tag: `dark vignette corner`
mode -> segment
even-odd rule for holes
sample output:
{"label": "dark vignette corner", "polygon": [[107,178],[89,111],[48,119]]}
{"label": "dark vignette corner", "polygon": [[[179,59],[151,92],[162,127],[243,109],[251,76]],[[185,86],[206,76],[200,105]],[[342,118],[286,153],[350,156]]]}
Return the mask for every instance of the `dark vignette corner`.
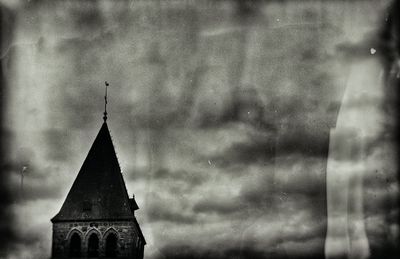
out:
{"label": "dark vignette corner", "polygon": [[0,258],[4,258],[14,238],[14,234],[12,230],[12,219],[9,212],[9,206],[12,202],[12,198],[7,182],[7,177],[5,173],[6,162],[4,156],[7,150],[6,142],[4,131],[5,127],[5,108],[7,104],[7,86],[5,66],[4,62],[7,56],[7,50],[11,41],[13,32],[14,18],[15,16],[12,11],[0,3],[0,49],[1,53],[0,60],[1,61],[0,65]]}

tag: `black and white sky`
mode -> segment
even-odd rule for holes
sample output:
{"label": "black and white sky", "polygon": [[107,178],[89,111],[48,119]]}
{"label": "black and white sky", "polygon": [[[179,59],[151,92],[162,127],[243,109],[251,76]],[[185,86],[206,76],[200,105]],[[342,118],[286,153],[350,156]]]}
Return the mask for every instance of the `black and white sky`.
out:
{"label": "black and white sky", "polygon": [[12,198],[1,207],[9,221],[0,224],[11,228],[7,249],[0,256],[9,259],[49,258],[51,246],[51,218],[58,212],[103,121],[104,81],[110,82],[108,98],[108,122],[129,194],[134,194],[140,209],[136,214],[148,243],[145,249],[145,258],[302,258],[343,256],[347,258],[396,258],[399,254],[397,152],[395,138],[397,95],[394,89],[400,76],[399,53],[391,40],[398,38],[393,0],[288,0],[284,1],[218,0],[109,0],[19,1],[1,0],[2,18],[1,52],[2,78],[2,180]]}

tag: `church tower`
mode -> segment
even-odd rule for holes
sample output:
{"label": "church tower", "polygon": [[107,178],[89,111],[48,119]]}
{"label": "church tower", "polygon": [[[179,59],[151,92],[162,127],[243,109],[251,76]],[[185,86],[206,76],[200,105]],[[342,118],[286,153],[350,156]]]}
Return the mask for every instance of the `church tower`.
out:
{"label": "church tower", "polygon": [[104,111],[104,122],[73,184],[59,213],[50,220],[53,224],[52,259],[71,258],[117,258],[142,259],[146,242],[133,212],[139,208],[135,201],[134,196],[129,198],[106,121],[108,112]]}

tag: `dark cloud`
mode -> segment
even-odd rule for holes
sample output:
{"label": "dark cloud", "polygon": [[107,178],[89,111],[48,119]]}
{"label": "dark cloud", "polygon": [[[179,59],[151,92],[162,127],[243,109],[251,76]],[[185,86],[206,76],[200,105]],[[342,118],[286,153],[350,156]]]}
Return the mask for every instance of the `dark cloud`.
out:
{"label": "dark cloud", "polygon": [[137,168],[134,169],[124,169],[124,176],[128,181],[133,180],[138,180],[147,179],[151,176],[146,167],[141,169]]}
{"label": "dark cloud", "polygon": [[[72,175],[66,176],[62,175],[62,167],[58,166],[57,163],[60,159],[64,161],[63,155],[66,148],[56,145],[65,140],[56,134],[52,136],[53,132],[45,138],[43,143],[56,142],[49,145],[45,144],[42,148],[46,151],[44,156],[51,161],[55,161],[55,163],[50,165],[49,163],[42,164],[37,161],[38,157],[32,149],[24,147],[20,147],[14,152],[9,152],[15,155],[8,154],[8,158],[4,160],[1,170],[7,176],[8,188],[13,198],[13,202],[22,203],[38,200],[55,199],[60,198],[65,190],[65,186],[60,186],[64,180]],[[67,144],[65,141],[63,144]],[[60,150],[60,153],[56,153]]]}
{"label": "dark cloud", "polygon": [[238,248],[236,247],[210,247],[206,249],[202,249],[197,247],[187,246],[169,246],[161,249],[161,254],[158,258],[163,258],[167,259],[171,258],[184,259],[198,259],[202,258],[225,259],[231,258],[248,259],[259,259],[263,258],[286,259],[306,259],[304,258],[313,259],[321,259],[325,256],[321,254],[317,254],[309,253],[308,255],[304,256],[292,254],[288,255],[283,251],[279,253],[275,251],[270,252],[257,248],[251,246]]}
{"label": "dark cloud", "polygon": [[366,218],[366,232],[370,248],[371,258],[375,259],[384,257],[385,258],[395,258],[400,253],[398,245],[398,236],[393,231],[394,228],[398,227],[398,219],[399,215],[397,209],[397,213],[392,215],[396,217],[394,221],[389,220],[385,215],[374,215]]}
{"label": "dark cloud", "polygon": [[238,165],[246,166],[251,164],[272,165],[276,156],[286,156],[299,154],[305,157],[327,157],[329,141],[328,135],[326,133],[326,129],[323,125],[320,129],[309,129],[301,127],[291,128],[281,133],[275,134],[278,136],[254,137],[250,136],[249,140],[245,142],[238,142],[233,144],[221,152],[208,157],[206,161],[210,160],[216,163],[216,165],[223,168]]}
{"label": "dark cloud", "polygon": [[193,210],[196,213],[211,213],[211,214],[215,213],[221,216],[228,215],[226,214],[238,213],[244,206],[237,199],[231,198],[230,198],[226,200],[222,200],[213,198],[208,200],[203,200],[194,205]]}
{"label": "dark cloud", "polygon": [[[21,193],[20,197],[20,201],[23,203],[28,201],[37,200],[56,199],[61,198],[65,196],[65,194],[57,185],[53,184],[39,185],[39,186],[31,184],[29,186],[29,180],[28,182],[25,178],[25,187],[20,191],[19,192]],[[17,197],[20,195],[16,195]]]}
{"label": "dark cloud", "polygon": [[[386,9],[381,17],[379,17],[379,26],[378,30],[367,33],[361,41],[357,42],[344,42],[337,45],[337,50],[348,58],[357,60],[374,57],[374,55],[380,58],[388,75],[393,64],[397,57],[400,49],[398,41],[399,24],[399,20],[396,13],[399,8],[399,4],[398,1],[392,1]],[[373,53],[370,51],[373,49]]]}
{"label": "dark cloud", "polygon": [[[166,199],[159,196],[160,195],[153,194],[154,197],[152,199],[148,199],[148,202],[146,208],[147,216],[149,221],[154,223],[157,222],[171,222],[177,224],[195,224],[197,220],[195,216],[188,213],[182,210],[183,205],[183,201],[176,196],[174,196],[178,199]],[[179,206],[174,206],[170,204],[172,202],[179,202]]]}
{"label": "dark cloud", "polygon": [[172,246],[164,247],[161,251],[161,255],[159,259],[163,258],[167,259],[171,258],[184,259],[190,259],[211,258],[216,259],[239,258],[243,259],[250,258],[258,259],[259,258],[266,258],[267,253],[263,251],[258,251],[257,249],[247,248],[240,249],[234,248],[226,249],[228,248],[221,248],[219,249],[211,247],[207,249],[200,249],[196,247],[186,246]]}
{"label": "dark cloud", "polygon": [[380,243],[374,244],[371,245],[371,254],[369,258],[373,259],[377,259],[384,258],[393,259],[397,258],[400,253],[400,252],[399,248],[397,244],[391,244],[386,241],[388,240],[383,239]]}
{"label": "dark cloud", "polygon": [[265,164],[269,164],[273,162],[275,156],[274,147],[275,144],[273,140],[265,140],[255,139],[248,142],[236,143],[233,144],[221,153],[214,156],[208,157],[208,160],[213,161],[217,166],[222,167],[230,167],[238,164],[241,165],[247,165],[255,163]]}
{"label": "dark cloud", "polygon": [[363,184],[367,186],[369,191],[370,190],[375,190],[388,191],[395,186],[397,178],[396,171],[389,167],[390,166],[386,166],[380,167],[382,166],[377,166],[374,168],[372,167],[368,170],[364,171],[363,180]]}
{"label": "dark cloud", "polygon": [[276,192],[273,180],[271,178],[273,177],[261,177],[256,180],[256,182],[248,185],[242,185],[240,192],[240,197],[241,203],[255,210],[261,210],[265,212],[265,208],[272,209],[276,209],[276,205],[275,203],[278,198],[282,196],[286,196],[286,193],[282,193]]}
{"label": "dark cloud", "polygon": [[[338,44],[336,48],[338,52],[338,53],[342,54],[346,58],[356,60],[370,58],[374,57],[375,52],[375,50],[378,56],[382,51],[382,50],[378,48],[377,42],[371,39],[366,39],[362,44],[349,42],[343,43]],[[374,54],[371,53],[372,50]]]}
{"label": "dark cloud", "polygon": [[266,108],[260,98],[260,95],[254,86],[246,86],[242,89],[232,89],[229,98],[217,100],[222,104],[223,108],[220,114],[217,114],[213,111],[207,111],[207,109],[211,109],[211,107],[204,107],[200,112],[201,116],[193,123],[201,129],[207,129],[215,127],[221,127],[231,123],[243,123],[261,130],[276,130],[275,120],[268,121],[274,116],[269,112],[265,112]]}
{"label": "dark cloud", "polygon": [[196,223],[196,219],[192,216],[188,216],[182,215],[182,212],[178,211],[172,211],[167,208],[163,207],[150,207],[147,211],[147,216],[150,222],[155,222],[160,221],[165,223],[166,222],[171,222],[181,224],[192,224]]}
{"label": "dark cloud", "polygon": [[381,28],[378,39],[382,50],[381,61],[385,70],[385,95],[384,97],[385,101],[381,105],[382,110],[385,112],[387,121],[391,122],[386,124],[384,135],[391,134],[395,143],[399,144],[399,134],[398,136],[399,128],[399,101],[400,71],[400,42],[399,38],[400,26],[400,20],[398,14],[398,10],[400,9],[400,5],[399,1],[393,1],[389,6],[386,13],[385,19]]}
{"label": "dark cloud", "polygon": [[52,161],[58,161],[56,162],[65,161],[71,156],[71,151],[70,147],[71,139],[70,131],[66,131],[65,129],[60,130],[54,129],[49,129],[43,133],[44,135],[44,139],[47,143],[47,158]]}
{"label": "dark cloud", "polygon": [[196,171],[179,170],[175,171],[167,170],[164,168],[157,170],[154,175],[154,178],[163,180],[164,179],[168,179],[185,182],[186,183],[190,185],[191,187],[201,185],[204,181],[205,183],[206,177],[202,172]]}
{"label": "dark cloud", "polygon": [[206,175],[200,171],[188,170],[172,170],[165,168],[160,168],[153,173],[149,172],[147,168],[145,169],[139,169],[127,170],[129,171],[133,171],[133,173],[127,173],[129,179],[133,180],[142,179],[147,179],[147,180],[164,182],[166,181],[178,184],[185,184],[190,189],[196,186],[200,185],[206,181]]}
{"label": "dark cloud", "polygon": [[234,16],[238,21],[239,22],[244,23],[242,22],[247,22],[248,19],[253,20],[257,18],[262,17],[260,13],[260,7],[264,5],[266,3],[270,1],[268,0],[212,0],[218,3],[231,3],[232,6],[234,10]]}
{"label": "dark cloud", "polygon": [[[314,224],[308,221],[312,219],[319,220],[325,217],[325,191],[323,173],[318,174],[310,174],[306,171],[316,171],[315,167],[305,166],[294,174],[292,172],[290,180],[286,180],[286,175],[275,174],[272,170],[258,176],[254,175],[248,180],[243,180],[239,184],[235,184],[239,190],[238,194],[233,196],[222,192],[217,195],[206,195],[192,206],[193,212],[223,219],[240,220],[244,225],[249,224],[253,221],[271,218],[282,217],[282,219],[287,217],[296,211],[299,213],[308,213],[308,219],[304,219],[304,223]],[[289,222],[293,219],[285,219]],[[287,239],[293,238],[288,235]]]}
{"label": "dark cloud", "polygon": [[327,133],[327,129],[322,125],[318,126],[318,125],[314,128],[306,128],[298,127],[290,129],[287,133],[282,134],[278,140],[277,147],[277,155],[283,155],[300,154],[306,157],[321,157],[326,158],[327,156],[329,141],[329,137]]}
{"label": "dark cloud", "polygon": [[[60,188],[59,184],[60,184],[63,179],[59,177],[57,181],[54,177],[56,175],[60,175],[56,168],[50,168],[36,167],[32,165],[30,166],[26,166],[26,170],[22,172],[22,168],[16,168],[19,170],[6,171],[11,174],[9,182],[10,182],[10,189],[13,195],[17,202],[26,202],[38,200],[54,199],[58,199],[64,195],[64,188]],[[23,173],[23,182],[20,181]]]}
{"label": "dark cloud", "polygon": [[[389,6],[386,11],[384,19],[382,22],[381,28],[377,37],[378,44],[381,50],[381,55],[383,64],[386,71],[386,76],[390,77],[393,68],[396,68],[397,72],[400,70],[397,64],[397,68],[392,65],[396,66],[396,62],[399,58],[400,46],[399,36],[400,26],[400,21],[397,13],[400,7],[399,1],[393,1]],[[394,83],[389,81],[388,81],[390,83]]]}
{"label": "dark cloud", "polygon": [[[13,238],[13,242],[9,248],[6,255],[10,257],[23,258],[47,258],[48,254],[46,250],[48,249],[48,236],[41,232],[40,230],[46,229],[48,228],[42,226],[28,227],[27,228],[25,224],[25,228],[19,226],[14,228],[13,236],[8,237]],[[33,246],[37,249],[32,249]]]}
{"label": "dark cloud", "polygon": [[75,22],[75,27],[78,28],[83,29],[87,32],[93,32],[93,28],[100,30],[104,28],[105,22],[102,16],[101,10],[99,7],[100,3],[96,1],[84,1],[83,3],[73,2],[69,2],[68,6],[71,10],[70,11],[70,17],[74,17],[73,21]]}
{"label": "dark cloud", "polygon": [[397,187],[397,177],[396,172],[392,171],[385,170],[379,169],[381,170],[372,170],[364,172],[363,179],[364,191],[363,189],[364,199],[363,197],[364,204],[364,208],[366,217],[378,215],[379,216],[385,216],[388,223],[396,223],[397,219],[395,215],[397,212],[399,199]]}

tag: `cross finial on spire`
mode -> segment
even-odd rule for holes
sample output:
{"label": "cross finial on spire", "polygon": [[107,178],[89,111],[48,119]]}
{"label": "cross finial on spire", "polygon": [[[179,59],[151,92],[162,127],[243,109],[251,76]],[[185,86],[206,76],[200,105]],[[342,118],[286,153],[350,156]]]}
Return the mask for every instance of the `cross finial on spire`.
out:
{"label": "cross finial on spire", "polygon": [[105,95],[104,97],[105,101],[104,114],[103,119],[105,123],[107,119],[107,109],[106,111],[107,105],[107,89],[109,85],[109,84],[106,80],[105,82]]}

